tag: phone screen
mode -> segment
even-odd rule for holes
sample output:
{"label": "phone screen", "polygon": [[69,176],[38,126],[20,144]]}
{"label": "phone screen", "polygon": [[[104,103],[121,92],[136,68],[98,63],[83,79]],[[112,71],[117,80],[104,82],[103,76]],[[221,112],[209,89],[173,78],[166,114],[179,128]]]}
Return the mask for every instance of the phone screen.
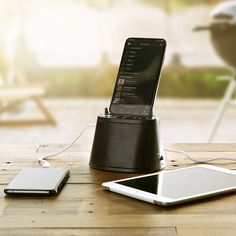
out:
{"label": "phone screen", "polygon": [[151,113],[158,84],[165,51],[166,43],[164,39],[156,39],[134,38],[128,38],[126,41],[117,77],[110,108],[110,112],[114,114],[124,115],[147,116]]}

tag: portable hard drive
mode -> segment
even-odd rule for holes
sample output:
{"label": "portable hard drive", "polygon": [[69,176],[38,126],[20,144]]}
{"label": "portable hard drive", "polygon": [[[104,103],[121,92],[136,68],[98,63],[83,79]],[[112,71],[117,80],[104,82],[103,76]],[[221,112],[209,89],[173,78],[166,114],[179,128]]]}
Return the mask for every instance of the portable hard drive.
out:
{"label": "portable hard drive", "polygon": [[8,185],[3,191],[7,194],[30,194],[49,195],[53,195],[58,193],[62,188],[69,176],[69,170],[61,168],[25,168],[20,171],[20,172]]}

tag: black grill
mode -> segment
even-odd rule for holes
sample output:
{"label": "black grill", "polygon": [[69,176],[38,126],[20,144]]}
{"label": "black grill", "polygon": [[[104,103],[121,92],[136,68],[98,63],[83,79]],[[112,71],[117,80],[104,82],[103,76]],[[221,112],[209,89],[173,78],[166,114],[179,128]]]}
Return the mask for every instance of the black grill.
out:
{"label": "black grill", "polygon": [[195,28],[196,31],[203,30],[210,30],[211,40],[214,47],[219,56],[223,59],[223,61],[235,71],[236,71],[236,1],[229,1],[220,4],[214,9],[211,15],[211,23],[207,26],[200,26]]}

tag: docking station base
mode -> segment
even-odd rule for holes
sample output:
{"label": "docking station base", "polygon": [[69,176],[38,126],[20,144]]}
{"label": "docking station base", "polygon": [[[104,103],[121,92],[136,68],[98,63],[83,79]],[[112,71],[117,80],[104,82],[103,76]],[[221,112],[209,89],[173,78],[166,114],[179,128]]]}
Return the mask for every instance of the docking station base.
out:
{"label": "docking station base", "polygon": [[97,121],[96,128],[89,165],[93,168],[102,170],[122,172],[152,172],[160,170],[165,167],[165,162],[164,151],[160,136],[159,118],[142,119],[134,118],[128,118],[116,117],[108,115],[102,115],[97,117]]}

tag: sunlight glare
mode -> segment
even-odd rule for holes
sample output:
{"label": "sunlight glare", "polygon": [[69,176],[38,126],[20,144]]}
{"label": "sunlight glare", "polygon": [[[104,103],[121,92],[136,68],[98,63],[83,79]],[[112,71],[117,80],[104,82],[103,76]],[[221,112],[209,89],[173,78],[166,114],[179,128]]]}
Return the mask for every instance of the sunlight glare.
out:
{"label": "sunlight glare", "polygon": [[101,26],[100,18],[98,12],[85,5],[77,5],[70,3],[66,3],[62,4],[58,4],[50,8],[45,6],[35,15],[31,19],[28,23],[28,27],[27,38],[28,44],[32,51],[34,51],[37,56],[40,63],[45,66],[55,66],[59,67],[95,65],[99,62],[102,52],[101,29],[100,24]]}

